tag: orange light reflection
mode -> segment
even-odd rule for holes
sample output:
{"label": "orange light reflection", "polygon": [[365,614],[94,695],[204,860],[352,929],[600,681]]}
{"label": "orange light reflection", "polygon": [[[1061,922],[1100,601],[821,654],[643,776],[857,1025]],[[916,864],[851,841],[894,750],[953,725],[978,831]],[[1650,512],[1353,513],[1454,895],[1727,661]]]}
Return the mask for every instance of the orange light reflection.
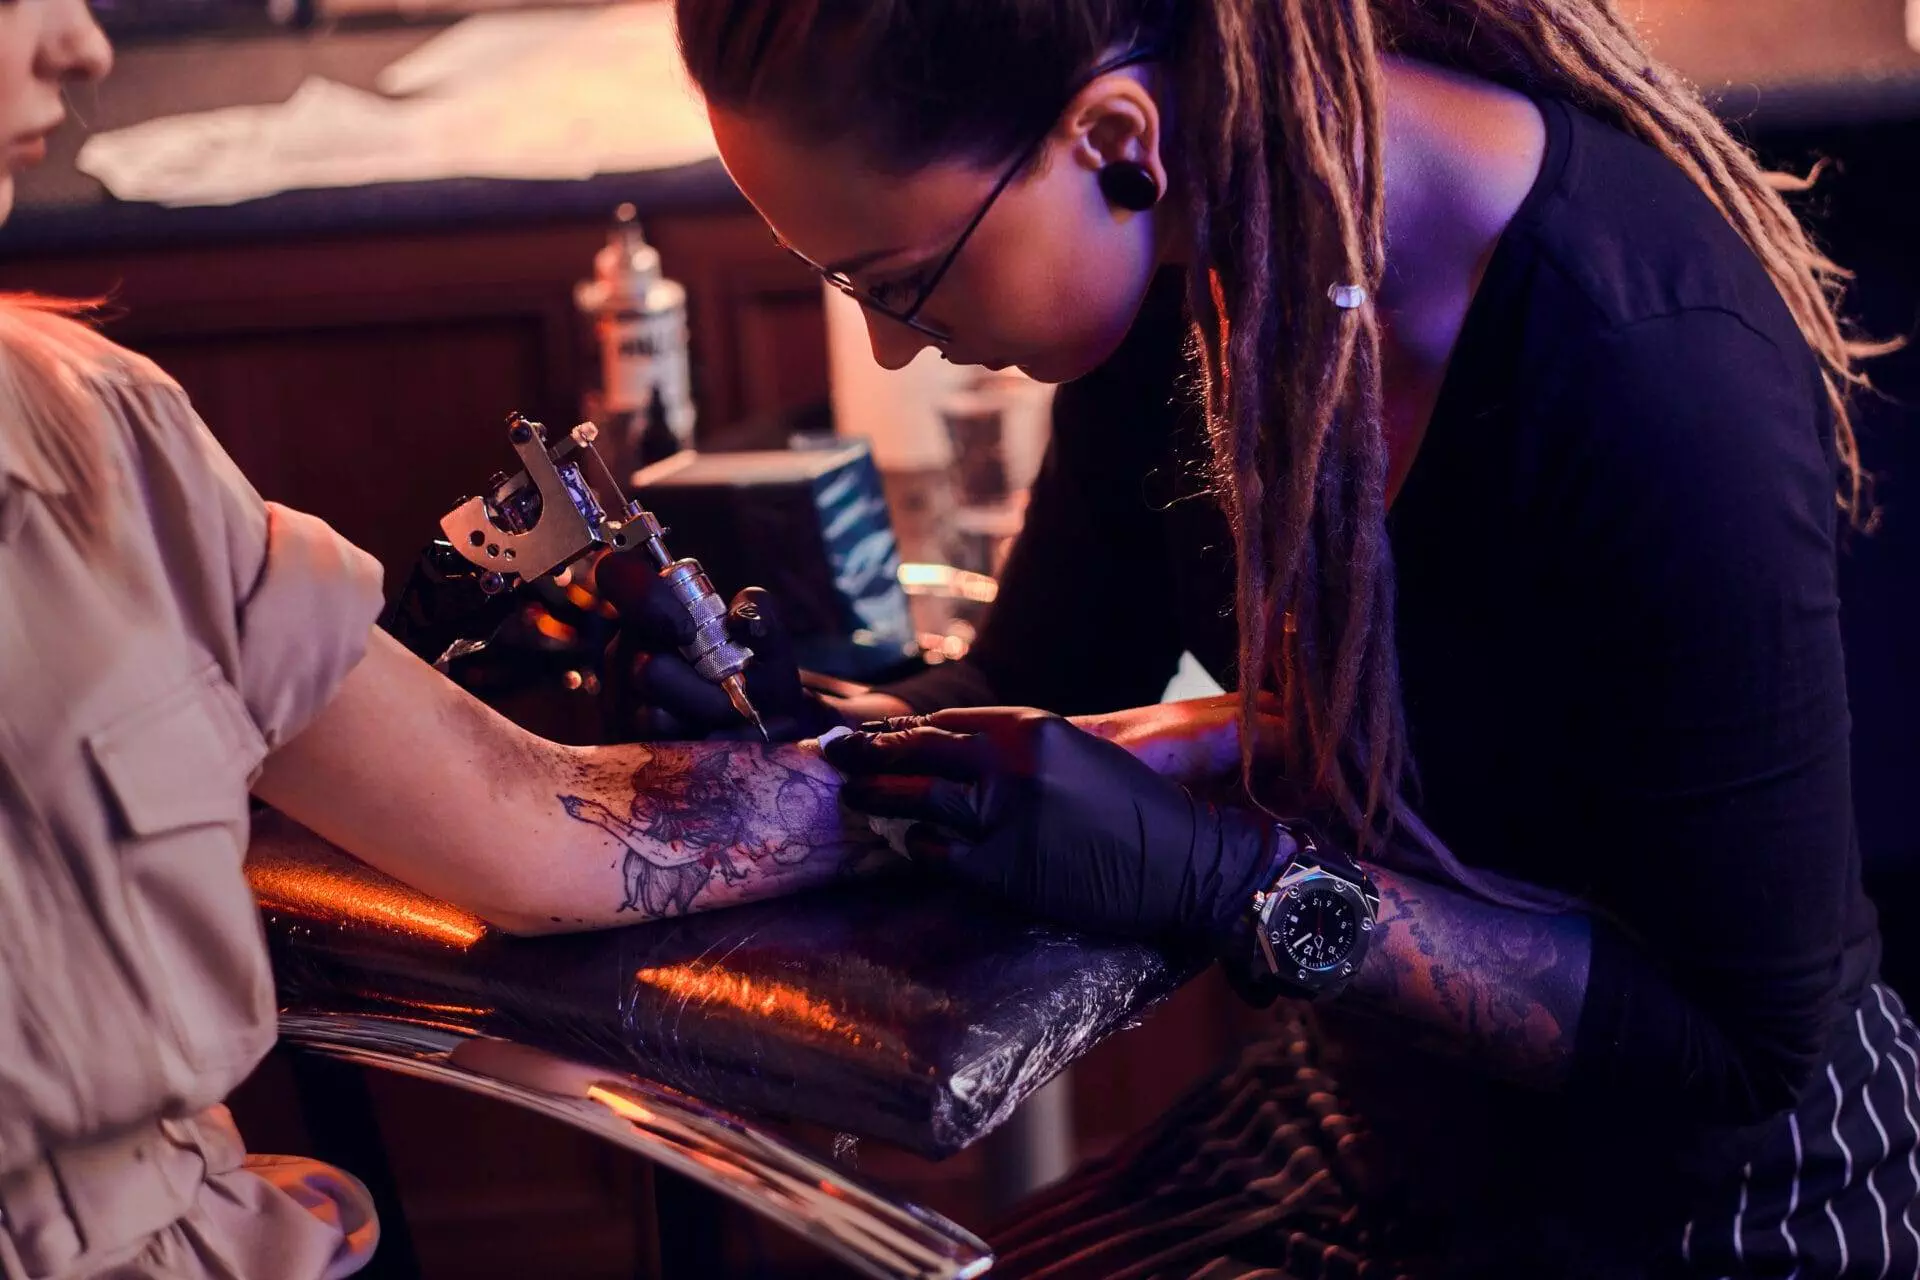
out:
{"label": "orange light reflection", "polygon": [[548,638],[563,643],[572,643],[577,637],[577,630],[572,626],[549,614],[542,612],[533,616],[533,624],[536,630]]}
{"label": "orange light reflection", "polygon": [[464,949],[471,947],[488,932],[485,923],[459,909],[395,884],[391,887],[353,881],[304,864],[279,862],[250,862],[247,873],[260,905],[311,918],[332,919],[379,924]]}
{"label": "orange light reflection", "polygon": [[636,980],[682,999],[727,1006],[744,1013],[801,1025],[863,1047],[875,1045],[875,1036],[837,1015],[829,1005],[788,984],[753,978],[716,966],[701,968],[679,965],[642,969],[635,974]]}
{"label": "orange light reflection", "polygon": [[600,1085],[588,1087],[587,1098],[599,1103],[621,1117],[635,1123],[651,1125],[655,1122],[654,1114],[639,1104]]}
{"label": "orange light reflection", "polygon": [[457,1004],[438,1003],[421,1000],[403,999],[400,1002],[405,1004],[408,1008],[439,1013],[457,1017],[471,1017],[476,1018],[488,1016],[492,1011],[487,1009]]}

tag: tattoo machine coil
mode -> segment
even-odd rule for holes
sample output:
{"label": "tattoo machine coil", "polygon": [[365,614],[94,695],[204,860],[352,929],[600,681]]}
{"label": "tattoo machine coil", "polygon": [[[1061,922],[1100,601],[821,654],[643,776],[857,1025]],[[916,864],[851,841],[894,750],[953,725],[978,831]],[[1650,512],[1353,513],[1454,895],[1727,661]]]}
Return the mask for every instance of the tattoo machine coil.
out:
{"label": "tattoo machine coil", "polygon": [[[654,515],[626,496],[594,447],[599,432],[593,423],[582,423],[554,442],[545,426],[514,413],[508,420],[508,438],[525,467],[513,476],[497,475],[481,495],[467,499],[441,519],[441,528],[452,548],[483,572],[479,586],[492,596],[525,582],[556,573],[591,553],[644,547],[693,625],[693,639],[680,650],[701,676],[725,692],[734,708],[765,737],[765,725],[746,694],[744,674],[753,650],[734,642],[727,631],[727,609],[698,560],[673,557],[663,542],[668,532]],[[596,495],[589,466],[620,505],[611,514]]]}

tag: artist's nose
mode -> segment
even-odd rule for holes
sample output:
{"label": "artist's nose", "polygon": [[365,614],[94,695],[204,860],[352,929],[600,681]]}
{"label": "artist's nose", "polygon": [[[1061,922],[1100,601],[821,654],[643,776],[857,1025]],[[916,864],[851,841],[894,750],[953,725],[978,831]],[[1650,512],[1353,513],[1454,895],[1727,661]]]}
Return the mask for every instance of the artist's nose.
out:
{"label": "artist's nose", "polygon": [[930,338],[916,330],[887,317],[868,311],[865,315],[872,351],[876,362],[888,370],[902,369],[917,356],[921,350],[935,345]]}
{"label": "artist's nose", "polygon": [[113,61],[112,48],[85,0],[57,0],[44,26],[40,45],[35,51],[35,72],[45,79],[60,82],[96,82],[110,71]]}

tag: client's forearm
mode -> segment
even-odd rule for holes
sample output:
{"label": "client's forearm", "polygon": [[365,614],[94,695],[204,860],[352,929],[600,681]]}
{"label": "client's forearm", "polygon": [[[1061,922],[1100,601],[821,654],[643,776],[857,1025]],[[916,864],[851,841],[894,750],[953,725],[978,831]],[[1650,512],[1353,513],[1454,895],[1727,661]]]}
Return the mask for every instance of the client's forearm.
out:
{"label": "client's forearm", "polygon": [[831,879],[883,847],[858,820],[844,819],[837,804],[839,777],[825,762],[795,746],[717,743],[575,748],[548,742],[509,722],[376,630],[364,658],[311,726],[268,758],[255,793],[329,840],[395,877],[516,933],[604,927],[779,894]]}
{"label": "client's forearm", "polygon": [[617,925],[786,894],[846,875],[886,851],[864,822],[848,816],[837,804],[840,776],[817,756],[798,747],[715,743],[672,743],[573,749],[561,763],[551,802],[558,829],[544,862],[537,897],[524,903],[512,927],[521,932]]}
{"label": "client's forearm", "polygon": [[902,699],[883,691],[869,689],[840,696],[827,697],[827,701],[839,714],[843,722],[850,728],[862,723],[913,714],[913,708]]}
{"label": "client's forearm", "polygon": [[1542,915],[1495,905],[1375,866],[1368,869],[1381,893],[1381,906],[1369,955],[1342,999],[1402,1022],[1420,1046],[1465,1060],[1492,1075],[1542,1087],[1557,1087],[1566,1077],[1589,974],[1590,927],[1583,915]]}
{"label": "client's forearm", "polygon": [[1074,718],[1073,722],[1087,732],[1123,747],[1161,775],[1188,784],[1205,784],[1231,777],[1239,767],[1238,698],[1230,693],[1207,698],[1181,701]]}
{"label": "client's forearm", "polygon": [[[1098,737],[1120,745],[1162,775],[1187,783],[1206,783],[1230,776],[1238,766],[1237,698],[1230,694],[1072,717],[1073,723]],[[827,698],[849,728],[865,722],[913,714],[913,707],[899,697],[882,690],[868,689]]]}

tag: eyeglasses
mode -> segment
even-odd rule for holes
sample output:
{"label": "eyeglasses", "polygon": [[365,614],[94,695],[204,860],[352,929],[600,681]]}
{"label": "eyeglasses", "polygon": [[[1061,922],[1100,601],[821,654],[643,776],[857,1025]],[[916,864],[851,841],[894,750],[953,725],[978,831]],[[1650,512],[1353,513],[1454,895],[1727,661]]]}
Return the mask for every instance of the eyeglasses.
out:
{"label": "eyeglasses", "polygon": [[[812,261],[774,233],[774,242],[819,275],[827,284],[854,299],[864,307],[905,326],[937,343],[946,343],[953,337],[948,331],[917,319],[931,296],[1003,192],[1024,171],[1047,140],[1059,115],[1057,111],[1042,133],[1033,139],[999,177],[992,189],[946,253],[902,306],[898,299],[891,303],[877,292],[858,286],[846,272],[831,270]],[[1062,111],[1085,87],[1106,74],[1159,57],[1158,48],[1137,50],[1100,63],[1076,85],[1061,108]],[[904,290],[910,286],[898,285],[890,287]]]}

